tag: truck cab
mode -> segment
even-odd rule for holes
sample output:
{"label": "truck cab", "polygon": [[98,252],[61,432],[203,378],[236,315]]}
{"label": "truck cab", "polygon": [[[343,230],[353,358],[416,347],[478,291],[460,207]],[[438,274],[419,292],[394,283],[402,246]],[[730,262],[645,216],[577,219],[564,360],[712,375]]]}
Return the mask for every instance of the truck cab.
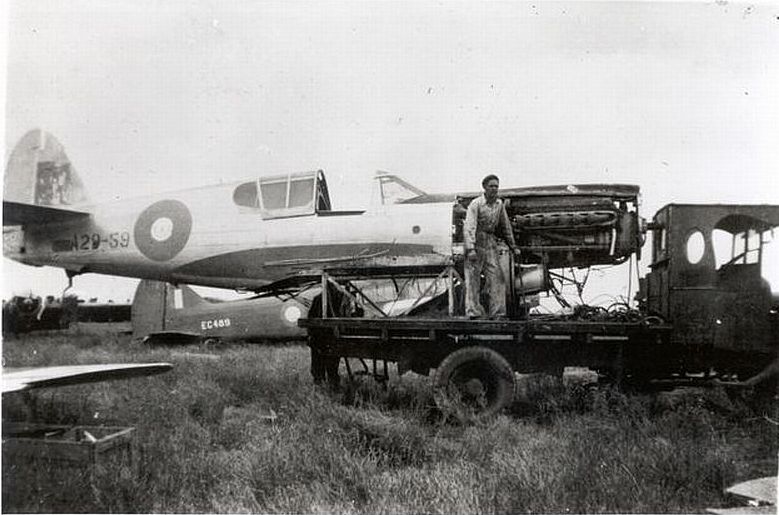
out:
{"label": "truck cab", "polygon": [[751,352],[772,354],[776,352],[779,336],[776,332],[779,301],[766,278],[766,246],[773,238],[775,228],[779,225],[779,206],[765,205],[711,205],[669,204],[658,211],[650,225],[654,233],[650,271],[642,281],[638,299],[643,310],[673,324],[670,343],[694,349],[701,358],[714,353],[725,359]]}

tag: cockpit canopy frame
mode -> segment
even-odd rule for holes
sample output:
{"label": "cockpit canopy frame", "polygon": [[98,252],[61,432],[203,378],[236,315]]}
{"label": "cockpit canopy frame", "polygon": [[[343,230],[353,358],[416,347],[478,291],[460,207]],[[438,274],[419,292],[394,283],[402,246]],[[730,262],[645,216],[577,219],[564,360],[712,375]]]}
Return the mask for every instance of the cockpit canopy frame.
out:
{"label": "cockpit canopy frame", "polygon": [[233,200],[238,206],[247,207],[258,211],[264,219],[270,219],[312,215],[323,212],[331,212],[331,203],[325,178],[322,170],[312,171],[260,177],[253,181],[240,184],[233,192]]}

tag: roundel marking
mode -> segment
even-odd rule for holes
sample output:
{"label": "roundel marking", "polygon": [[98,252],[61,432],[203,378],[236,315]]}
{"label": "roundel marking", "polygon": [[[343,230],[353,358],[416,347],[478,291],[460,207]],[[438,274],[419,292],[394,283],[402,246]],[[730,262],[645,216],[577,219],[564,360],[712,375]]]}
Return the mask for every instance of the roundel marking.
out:
{"label": "roundel marking", "polygon": [[300,318],[302,317],[302,313],[299,307],[295,305],[291,305],[286,307],[283,312],[283,317],[286,323],[290,325],[295,325]]}
{"label": "roundel marking", "polygon": [[185,247],[191,233],[192,221],[191,215],[185,204],[177,200],[162,200],[151,205],[142,212],[136,221],[134,227],[134,237],[136,245],[143,255],[155,261],[166,261],[173,258]]}

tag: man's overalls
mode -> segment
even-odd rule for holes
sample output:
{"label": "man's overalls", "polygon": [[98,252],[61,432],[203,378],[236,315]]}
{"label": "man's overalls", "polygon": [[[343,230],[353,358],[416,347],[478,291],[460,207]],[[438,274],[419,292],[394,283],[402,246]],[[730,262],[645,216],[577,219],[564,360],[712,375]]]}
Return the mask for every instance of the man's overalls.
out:
{"label": "man's overalls", "polygon": [[512,249],[516,246],[509,220],[502,199],[496,199],[493,203],[489,204],[483,194],[469,204],[464,225],[464,249],[467,256],[470,249],[476,249],[478,260],[471,262],[467,257],[465,262],[466,308],[466,316],[473,318],[485,318],[485,311],[480,302],[480,284],[481,274],[484,274],[489,300],[489,318],[506,317],[506,283],[508,279],[500,264],[500,256],[499,239],[504,239]]}

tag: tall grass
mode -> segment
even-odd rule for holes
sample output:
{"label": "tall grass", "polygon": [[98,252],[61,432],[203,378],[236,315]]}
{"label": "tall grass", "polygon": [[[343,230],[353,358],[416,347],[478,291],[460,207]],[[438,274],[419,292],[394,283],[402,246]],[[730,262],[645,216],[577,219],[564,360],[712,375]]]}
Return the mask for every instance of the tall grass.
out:
{"label": "tall grass", "polygon": [[[762,417],[764,409],[719,391],[693,391],[679,396],[628,396],[611,389],[594,389],[551,381],[525,379],[521,397],[507,413],[481,425],[459,425],[441,416],[434,408],[427,379],[416,376],[393,377],[387,389],[364,377],[337,393],[311,384],[307,349],[302,346],[234,346],[217,348],[149,349],[91,325],[5,342],[2,354],[8,366],[133,361],[172,361],[176,369],[161,376],[40,391],[36,396],[35,417],[46,422],[137,427],[138,473],[120,462],[99,471],[92,485],[80,470],[62,470],[40,463],[3,463],[3,512],[325,512],[332,513],[691,512],[728,503],[722,489],[735,481],[776,473],[777,428]],[[25,408],[17,398],[3,398],[4,418],[24,417]]]}

